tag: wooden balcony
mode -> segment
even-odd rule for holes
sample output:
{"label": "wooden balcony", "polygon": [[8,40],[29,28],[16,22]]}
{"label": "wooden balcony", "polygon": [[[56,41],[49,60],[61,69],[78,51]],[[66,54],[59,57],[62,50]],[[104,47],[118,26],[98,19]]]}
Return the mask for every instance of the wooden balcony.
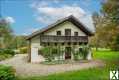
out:
{"label": "wooden balcony", "polygon": [[50,36],[52,35],[48,36],[44,35],[46,36],[40,36],[40,41],[43,42],[88,42],[88,36]]}

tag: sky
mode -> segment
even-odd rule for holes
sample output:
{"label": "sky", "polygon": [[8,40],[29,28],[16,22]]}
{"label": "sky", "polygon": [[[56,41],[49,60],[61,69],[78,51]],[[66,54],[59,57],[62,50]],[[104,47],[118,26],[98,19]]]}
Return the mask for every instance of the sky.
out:
{"label": "sky", "polygon": [[[100,12],[101,6],[101,0],[0,0],[0,18],[5,18],[10,24],[13,29],[14,33],[17,35],[28,35],[37,30],[47,26],[48,25],[52,23],[61,18],[68,17],[66,16],[72,15],[76,17],[80,20],[84,22],[84,24],[86,24],[88,25],[93,21],[90,19],[92,14],[95,12]],[[90,26],[88,27],[91,28]],[[85,17],[87,18],[84,18]]]}

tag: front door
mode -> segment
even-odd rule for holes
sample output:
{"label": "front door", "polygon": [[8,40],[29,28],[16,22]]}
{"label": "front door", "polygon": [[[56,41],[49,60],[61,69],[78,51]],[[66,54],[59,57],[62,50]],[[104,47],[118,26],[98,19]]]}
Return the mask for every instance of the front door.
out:
{"label": "front door", "polygon": [[65,59],[71,59],[71,47],[66,47],[65,50]]}

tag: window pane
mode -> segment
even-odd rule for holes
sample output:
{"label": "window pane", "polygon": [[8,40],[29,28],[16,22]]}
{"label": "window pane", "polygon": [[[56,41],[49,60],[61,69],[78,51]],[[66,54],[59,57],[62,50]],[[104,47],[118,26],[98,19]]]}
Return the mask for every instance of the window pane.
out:
{"label": "window pane", "polygon": [[71,29],[65,29],[65,35],[67,36],[71,36]]}
{"label": "window pane", "polygon": [[57,31],[57,35],[61,35],[61,31]]}
{"label": "window pane", "polygon": [[78,32],[74,32],[74,36],[78,36]]}

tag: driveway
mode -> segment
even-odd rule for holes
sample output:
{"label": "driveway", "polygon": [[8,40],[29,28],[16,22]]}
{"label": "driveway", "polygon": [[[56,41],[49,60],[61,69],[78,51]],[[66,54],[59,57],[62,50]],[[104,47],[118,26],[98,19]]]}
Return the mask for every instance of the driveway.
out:
{"label": "driveway", "polygon": [[82,62],[71,64],[64,64],[52,65],[48,65],[38,64],[28,63],[26,59],[27,59],[27,55],[25,54],[18,54],[13,57],[13,58],[5,60],[6,61],[1,61],[0,64],[6,64],[12,66],[16,69],[16,75],[23,76],[33,76],[44,75],[48,75],[50,74],[63,72],[67,71],[76,70],[85,69],[89,68],[96,67],[104,66],[104,63],[102,61],[98,60],[93,60],[88,62],[82,63]]}

